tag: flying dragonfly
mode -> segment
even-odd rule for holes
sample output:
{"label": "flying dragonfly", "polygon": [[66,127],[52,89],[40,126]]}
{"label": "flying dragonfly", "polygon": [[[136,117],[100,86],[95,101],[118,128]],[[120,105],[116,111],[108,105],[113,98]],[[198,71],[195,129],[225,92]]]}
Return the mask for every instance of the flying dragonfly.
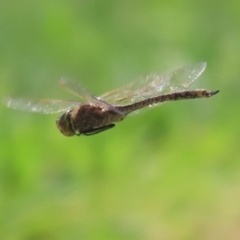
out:
{"label": "flying dragonfly", "polygon": [[125,86],[106,93],[98,97],[92,94],[78,83],[64,78],[60,79],[60,86],[80,98],[81,101],[56,100],[50,99],[44,99],[37,101],[7,97],[2,100],[7,107],[19,110],[49,114],[63,112],[56,122],[58,128],[64,136],[85,135],[91,135],[96,134],[114,127],[116,122],[122,121],[128,114],[148,106],[155,106],[168,101],[172,101],[188,99],[203,98],[208,98],[218,93],[220,91],[211,91],[203,89],[190,90],[186,90],[202,73],[205,70],[206,62],[199,62],[179,69],[170,73],[160,75],[156,74],[150,74]]}

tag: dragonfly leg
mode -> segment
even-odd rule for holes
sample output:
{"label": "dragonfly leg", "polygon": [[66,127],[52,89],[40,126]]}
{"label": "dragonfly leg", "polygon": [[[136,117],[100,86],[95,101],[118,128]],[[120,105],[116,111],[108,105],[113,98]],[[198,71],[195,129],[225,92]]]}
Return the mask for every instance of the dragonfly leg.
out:
{"label": "dragonfly leg", "polygon": [[92,129],[86,130],[87,131],[82,131],[81,134],[88,136],[90,136],[101,132],[109,129],[114,127],[116,125],[114,124],[110,124],[108,125],[107,125],[100,127]]}

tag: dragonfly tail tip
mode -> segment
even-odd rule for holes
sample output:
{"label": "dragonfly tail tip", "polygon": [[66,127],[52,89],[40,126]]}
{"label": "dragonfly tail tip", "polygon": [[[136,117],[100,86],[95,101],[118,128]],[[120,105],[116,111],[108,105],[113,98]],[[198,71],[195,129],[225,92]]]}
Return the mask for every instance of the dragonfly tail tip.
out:
{"label": "dragonfly tail tip", "polygon": [[215,95],[220,92],[220,90],[216,90],[216,91],[211,92],[211,96]]}

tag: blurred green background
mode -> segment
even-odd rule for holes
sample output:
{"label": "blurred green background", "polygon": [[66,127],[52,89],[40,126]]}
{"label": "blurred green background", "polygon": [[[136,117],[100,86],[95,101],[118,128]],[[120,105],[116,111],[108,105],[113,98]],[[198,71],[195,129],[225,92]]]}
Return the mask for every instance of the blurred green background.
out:
{"label": "blurred green background", "polygon": [[240,3],[236,1],[189,1],[98,1],[94,0],[10,1],[2,0],[0,4],[0,97],[7,95],[19,97],[77,99],[58,87],[58,80],[63,76],[77,80],[97,95],[125,84],[137,77],[148,72],[161,72],[170,71],[191,63],[206,61],[208,65],[204,73],[191,88],[205,88],[213,90],[221,90],[219,94],[210,99],[168,103],[137,115],[127,118],[113,129],[91,137],[65,137],[56,129],[55,122],[58,115],[45,115],[16,111],[0,105],[0,239],[6,240],[99,239],[125,240],[226,239],[240,239],[240,112],[239,107],[240,93]]}

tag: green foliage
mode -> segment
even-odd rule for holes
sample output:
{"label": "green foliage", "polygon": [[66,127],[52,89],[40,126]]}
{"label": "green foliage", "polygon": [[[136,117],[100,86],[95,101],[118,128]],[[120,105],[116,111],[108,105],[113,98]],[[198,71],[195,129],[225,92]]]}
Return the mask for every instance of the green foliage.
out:
{"label": "green foliage", "polygon": [[239,139],[240,131],[239,90],[240,34],[239,30],[240,12],[239,2],[179,1],[69,1],[4,1],[0,2],[0,79],[1,83],[0,98],[6,95],[39,98],[77,99],[57,87],[58,80],[63,76],[76,79],[94,93],[99,94],[122,85],[144,73],[169,71],[192,62],[204,61],[208,63],[207,69],[192,88],[207,88],[221,92],[210,99],[169,103],[127,118],[113,129],[91,137],[64,137],[56,128],[55,121],[58,116],[34,114],[14,111],[1,105],[0,165],[0,239],[8,240],[23,239],[109,239],[113,240],[170,239],[239,239],[240,195],[240,164]]}

